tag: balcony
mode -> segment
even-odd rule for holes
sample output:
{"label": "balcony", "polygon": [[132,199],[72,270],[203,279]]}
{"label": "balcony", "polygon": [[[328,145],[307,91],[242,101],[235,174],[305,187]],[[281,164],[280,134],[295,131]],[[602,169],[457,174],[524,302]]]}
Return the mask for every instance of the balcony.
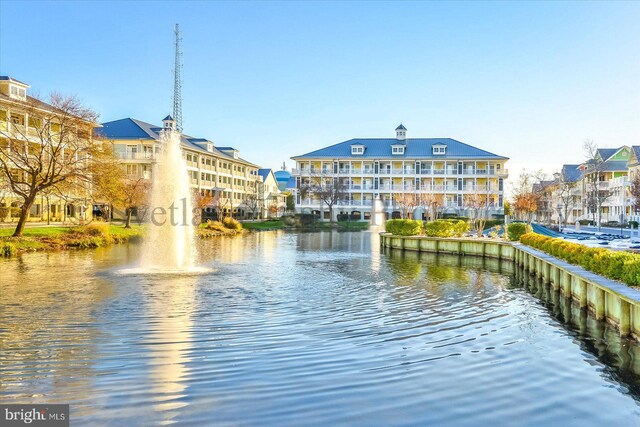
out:
{"label": "balcony", "polygon": [[118,158],[124,160],[153,160],[153,153],[149,152],[123,152],[125,153],[119,152],[121,153],[116,153]]}
{"label": "balcony", "polygon": [[338,202],[338,206],[371,206],[372,204],[372,200],[342,200]]}

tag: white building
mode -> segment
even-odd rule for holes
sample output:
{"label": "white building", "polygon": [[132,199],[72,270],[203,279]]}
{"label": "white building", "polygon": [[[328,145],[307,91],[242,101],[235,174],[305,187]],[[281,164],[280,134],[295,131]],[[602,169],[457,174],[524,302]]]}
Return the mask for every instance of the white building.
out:
{"label": "white building", "polygon": [[314,193],[306,190],[322,180],[332,179],[344,185],[344,193],[333,211],[334,217],[349,215],[354,219],[370,219],[373,199],[382,198],[387,217],[400,217],[409,203],[414,217],[423,219],[429,210],[435,208],[437,212],[464,215],[474,200],[482,199],[490,215],[503,215],[504,181],[508,175],[505,165],[509,159],[449,138],[407,138],[407,130],[402,124],[396,128],[396,138],[357,138],[326,147],[303,155],[292,157],[296,164],[293,174],[296,180],[296,211],[315,213],[326,219],[330,218],[328,210]]}

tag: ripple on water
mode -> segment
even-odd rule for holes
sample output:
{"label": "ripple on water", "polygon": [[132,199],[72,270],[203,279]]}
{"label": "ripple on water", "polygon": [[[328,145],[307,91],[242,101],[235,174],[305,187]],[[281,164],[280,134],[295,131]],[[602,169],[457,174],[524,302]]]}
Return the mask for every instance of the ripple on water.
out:
{"label": "ripple on water", "polygon": [[21,263],[2,262],[5,280],[0,285],[2,402],[50,401],[71,403],[73,418],[83,424],[151,425],[175,423],[197,425],[387,425],[477,425],[500,424],[537,425],[627,425],[638,418],[639,348],[619,339],[598,322],[575,326],[565,324],[563,310],[534,298],[508,275],[470,259],[402,254],[381,254],[367,233],[339,233],[295,234],[258,233],[245,238],[200,242],[204,266],[216,268],[194,274],[150,274],[121,267],[135,264],[136,246],[113,247],[108,257],[92,251],[76,257],[53,253],[43,264],[58,266],[53,280],[38,265],[43,259],[24,257]]}

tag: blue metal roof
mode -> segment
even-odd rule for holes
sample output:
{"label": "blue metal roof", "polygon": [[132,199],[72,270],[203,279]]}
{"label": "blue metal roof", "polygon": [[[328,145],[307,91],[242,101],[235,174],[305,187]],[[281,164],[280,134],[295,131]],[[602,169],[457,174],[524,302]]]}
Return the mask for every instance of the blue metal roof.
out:
{"label": "blue metal roof", "polygon": [[601,148],[597,150],[598,155],[599,154],[603,161],[605,161],[615,154],[619,149],[620,148]]}
{"label": "blue metal roof", "polygon": [[7,81],[11,81],[30,87],[29,85],[16,79],[9,76],[0,76],[0,80]]}
{"label": "blue metal roof", "polygon": [[573,164],[565,164],[562,168],[562,172],[564,179],[568,182],[577,182],[582,176],[582,172],[577,168],[581,165]]}
{"label": "blue metal roof", "polygon": [[263,182],[267,179],[269,175],[272,171],[271,169],[266,169],[266,168],[264,169],[258,169],[258,175],[262,177],[264,181]]}
{"label": "blue metal roof", "polygon": [[[506,157],[500,156],[450,138],[409,138],[403,141],[392,138],[365,138],[363,139],[353,139],[298,156],[292,157],[293,159],[308,158],[399,158],[458,159],[463,158],[478,159],[507,159]],[[406,146],[404,155],[392,155],[391,145],[402,144]],[[355,144],[361,144],[365,146],[364,154],[352,155],[350,146]],[[432,145],[447,145],[445,154],[433,155]]]}
{"label": "blue metal roof", "polygon": [[395,130],[397,131],[398,130],[408,130],[403,126],[402,122]]}
{"label": "blue metal roof", "polygon": [[[129,139],[134,140],[159,140],[163,127],[158,126],[135,119],[131,118],[122,119],[103,123],[102,128],[94,130],[96,134],[101,137],[112,140],[125,140]],[[234,149],[230,147],[213,147],[213,151],[209,151],[196,143],[213,142],[205,138],[195,138],[181,133],[181,141],[182,145],[192,150],[213,154],[223,158],[237,160],[253,166],[257,165],[240,158],[236,159],[221,150],[230,149]]]}
{"label": "blue metal roof", "polygon": [[611,172],[627,171],[627,161],[606,161],[608,162],[604,162],[603,166],[602,171]]}

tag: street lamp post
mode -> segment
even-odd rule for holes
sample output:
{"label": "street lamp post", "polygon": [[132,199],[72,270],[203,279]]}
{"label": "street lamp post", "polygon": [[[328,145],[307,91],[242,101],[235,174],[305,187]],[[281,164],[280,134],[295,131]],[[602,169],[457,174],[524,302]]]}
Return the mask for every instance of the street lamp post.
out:
{"label": "street lamp post", "polygon": [[559,232],[562,232],[562,204],[558,204],[557,206],[558,214],[558,228]]}

